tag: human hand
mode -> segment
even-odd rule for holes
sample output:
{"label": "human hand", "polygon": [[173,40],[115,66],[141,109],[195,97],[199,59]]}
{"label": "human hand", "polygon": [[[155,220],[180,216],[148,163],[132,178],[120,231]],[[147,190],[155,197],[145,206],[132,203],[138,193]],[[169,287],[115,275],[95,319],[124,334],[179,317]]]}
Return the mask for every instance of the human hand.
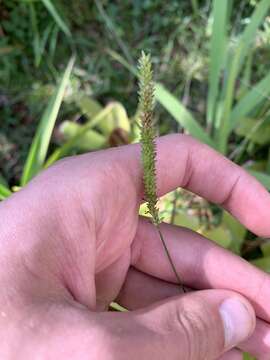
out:
{"label": "human hand", "polygon": [[[138,217],[138,210],[143,194],[142,174],[139,144],[64,159],[34,179],[29,185],[0,204],[0,286],[0,359],[118,359],[197,359],[241,359],[241,351],[249,351],[259,359],[270,359],[270,277],[250,264],[188,229],[163,224],[162,229],[176,267],[186,286],[200,291],[181,294],[155,229],[149,221]],[[260,236],[269,237],[270,229],[268,218],[270,207],[270,195],[259,183],[241,169],[207,147],[187,136],[171,135],[158,139],[157,171],[159,196],[181,186],[223,206],[252,231]],[[114,299],[132,311],[125,313],[105,312]],[[253,307],[257,315],[256,327],[253,333],[255,322]]]}

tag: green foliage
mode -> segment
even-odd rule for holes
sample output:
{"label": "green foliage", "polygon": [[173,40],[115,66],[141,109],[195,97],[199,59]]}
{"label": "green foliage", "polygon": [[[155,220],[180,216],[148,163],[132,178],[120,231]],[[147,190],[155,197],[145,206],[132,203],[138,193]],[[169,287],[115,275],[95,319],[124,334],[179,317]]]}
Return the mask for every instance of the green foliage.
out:
{"label": "green foliage", "polygon": [[0,200],[4,200],[6,198],[11,195],[11,192],[6,181],[2,176],[0,173]]}
{"label": "green foliage", "polygon": [[[252,88],[246,92],[243,98],[237,99],[238,95],[237,91],[236,82],[242,75],[242,65],[250,51],[252,45],[259,28],[270,7],[269,0],[261,0],[256,7],[247,25],[242,33],[235,38],[228,41],[227,35],[227,31],[229,24],[230,4],[230,0],[224,0],[221,5],[218,0],[213,0],[213,21],[210,54],[209,87],[207,102],[207,126],[205,131],[182,103],[161,86],[158,86],[157,99],[168,111],[183,128],[193,136],[217,149],[227,156],[230,136],[237,124],[243,123],[251,112],[255,110],[258,105],[267,104],[267,110],[269,107],[267,96],[269,92],[269,73]],[[220,81],[224,77],[223,83]]]}
{"label": "green foliage", "polygon": [[69,37],[71,37],[71,33],[68,27],[59,14],[52,1],[50,0],[41,0],[44,5],[55,21],[56,23],[63,32]]}
{"label": "green foliage", "polygon": [[21,186],[23,186],[35,176],[43,167],[46,157],[52,133],[55,123],[63,98],[65,91],[74,63],[75,59],[71,58],[63,75],[58,87],[55,92],[50,101],[42,117],[38,128],[32,143],[24,168],[21,181]]}
{"label": "green foliage", "polygon": [[156,85],[156,98],[168,111],[182,127],[195,137],[201,141],[211,146],[215,146],[213,141],[204,130],[200,125],[194,118],[190,112],[171,94],[160,84]]}

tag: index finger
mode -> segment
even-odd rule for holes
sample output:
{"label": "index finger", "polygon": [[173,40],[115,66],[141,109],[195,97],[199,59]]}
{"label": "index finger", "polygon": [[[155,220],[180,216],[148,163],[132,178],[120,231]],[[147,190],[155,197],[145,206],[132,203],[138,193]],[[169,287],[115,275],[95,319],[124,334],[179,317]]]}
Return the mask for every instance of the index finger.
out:
{"label": "index finger", "polygon": [[[190,136],[179,134],[175,134],[162,137],[157,139],[157,182],[158,196],[164,195],[180,186],[191,191],[214,203],[219,204],[227,210],[249,229],[260,236],[269,238],[270,234],[269,214],[270,210],[270,196],[266,189],[253,177],[240,167],[209,147],[197,141]],[[138,145],[132,145],[125,148],[119,148],[115,154],[118,159],[124,161],[133,178],[141,195],[143,189],[142,180],[142,168],[139,160],[140,154],[140,149]]]}

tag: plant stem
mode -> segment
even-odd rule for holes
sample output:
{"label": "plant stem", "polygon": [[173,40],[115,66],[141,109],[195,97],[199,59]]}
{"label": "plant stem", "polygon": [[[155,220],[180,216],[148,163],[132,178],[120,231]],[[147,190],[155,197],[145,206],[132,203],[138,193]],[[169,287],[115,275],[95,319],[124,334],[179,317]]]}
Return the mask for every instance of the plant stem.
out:
{"label": "plant stem", "polygon": [[173,261],[166,243],[162,233],[159,225],[155,224],[155,226],[159,235],[161,241],[165,251],[170,264],[176,278],[177,282],[180,286],[184,293],[185,292],[186,292],[185,288],[182,283],[181,279],[177,271]]}

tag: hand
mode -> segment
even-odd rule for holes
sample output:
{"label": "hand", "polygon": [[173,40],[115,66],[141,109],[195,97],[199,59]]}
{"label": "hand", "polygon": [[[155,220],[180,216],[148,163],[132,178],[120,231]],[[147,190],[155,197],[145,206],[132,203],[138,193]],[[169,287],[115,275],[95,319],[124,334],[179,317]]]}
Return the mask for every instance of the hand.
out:
{"label": "hand", "polygon": [[[149,221],[138,217],[138,209],[143,196],[142,174],[139,145],[132,145],[65,159],[45,171],[19,192],[0,204],[0,359],[118,359],[197,359],[241,359],[241,351],[249,351],[259,359],[270,359],[270,277],[250,264],[195,233],[183,228],[162,224],[162,230],[178,271],[187,287],[198,290],[181,294],[155,229]],[[158,139],[158,192],[160,196],[180,186],[186,188],[227,209],[252,231],[260,236],[269,237],[270,196],[260,184],[243,170],[209,148],[187,136],[173,135]],[[105,312],[113,300],[133,311],[123,313]],[[255,330],[255,312],[257,317]]]}

